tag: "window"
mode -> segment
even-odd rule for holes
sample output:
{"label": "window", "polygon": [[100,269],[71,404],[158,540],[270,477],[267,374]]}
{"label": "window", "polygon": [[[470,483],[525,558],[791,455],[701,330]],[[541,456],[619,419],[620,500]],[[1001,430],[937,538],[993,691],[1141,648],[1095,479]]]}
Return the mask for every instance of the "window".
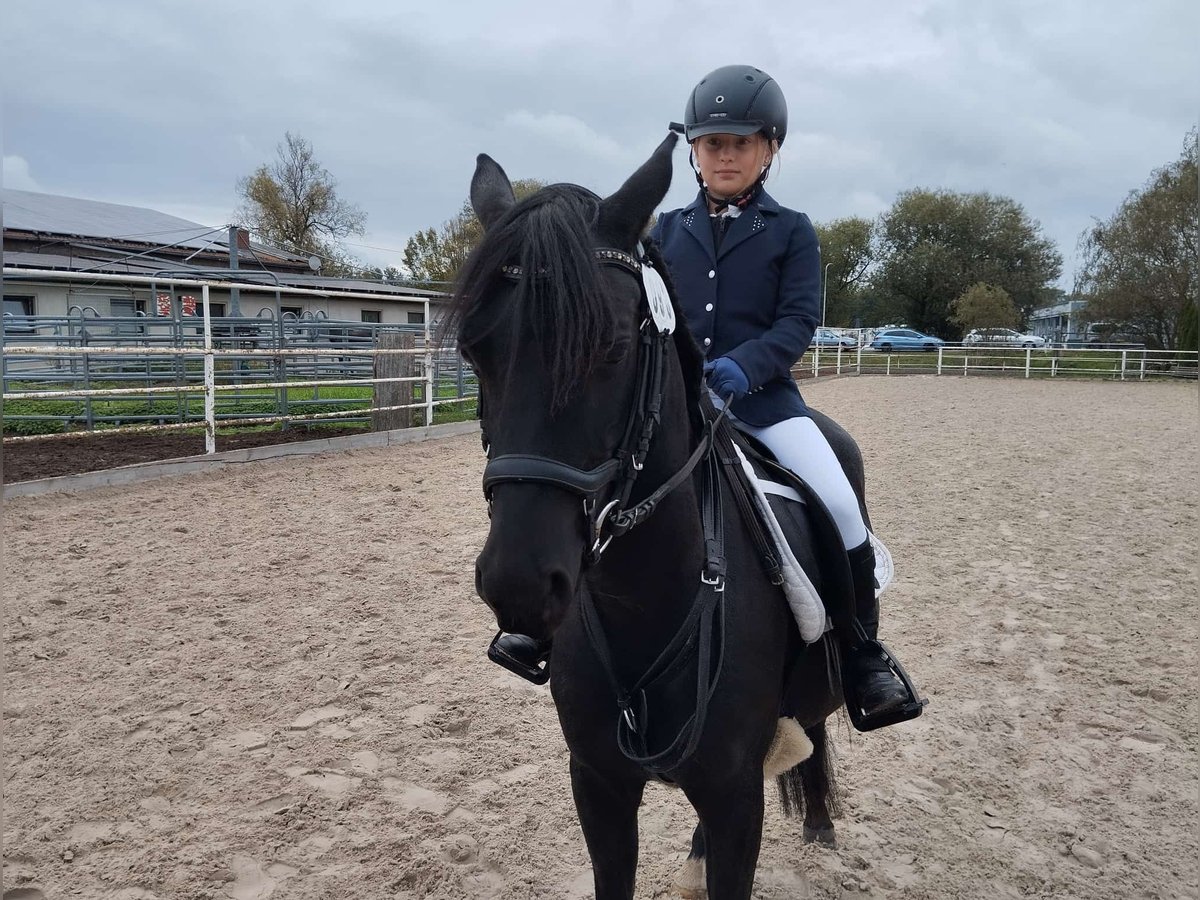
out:
{"label": "window", "polygon": [[4,314],[16,316],[30,316],[34,314],[34,296],[10,295],[6,294],[3,298],[3,310]]}
{"label": "window", "polygon": [[381,323],[381,311],[375,310],[364,310],[361,311],[361,321],[365,323]]}
{"label": "window", "polygon": [[34,316],[34,297],[30,295],[5,295],[3,297],[3,310],[4,332],[9,333],[31,333],[35,330],[32,324],[26,320],[18,320],[17,317]]}
{"label": "window", "polygon": [[287,317],[289,314],[293,317],[297,319],[301,318],[303,311],[303,307],[291,306],[281,306],[280,311],[281,317]]}
{"label": "window", "polygon": [[423,311],[418,312],[407,312],[407,324],[424,324],[425,320],[425,315]]}
{"label": "window", "polygon": [[110,312],[114,317],[121,316],[125,316],[132,317],[140,313],[143,314],[146,312],[146,301],[142,299],[127,297],[122,298],[110,298]]}
{"label": "window", "polygon": [[[114,317],[133,318],[140,313],[145,314],[146,300],[130,297],[123,297],[121,298],[110,298],[110,314]],[[144,329],[142,323],[116,323],[113,328],[114,333],[123,334],[135,334],[142,333]]]}

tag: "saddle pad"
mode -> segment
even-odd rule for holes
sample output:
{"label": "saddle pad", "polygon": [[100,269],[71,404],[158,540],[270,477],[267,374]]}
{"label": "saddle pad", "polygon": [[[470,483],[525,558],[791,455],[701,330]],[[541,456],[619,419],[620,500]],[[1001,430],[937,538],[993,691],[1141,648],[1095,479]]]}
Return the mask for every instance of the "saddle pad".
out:
{"label": "saddle pad", "polygon": [[[739,461],[755,493],[755,503],[776,547],[783,575],[783,591],[799,627],[802,638],[806,643],[812,643],[832,627],[819,594],[789,546],[785,533],[765,494],[769,493],[803,503],[803,498],[794,488],[759,478],[740,447],[734,442]],[[874,534],[868,533],[875,552],[877,595],[881,594],[894,578],[894,566],[890,551]]]}
{"label": "saddle pad", "polygon": [[[816,589],[789,547],[783,531],[766,498],[764,489],[744,453],[735,443],[733,446],[749,482],[753,486],[756,506],[775,543],[783,575],[783,591],[798,625],[802,639],[807,643],[815,642],[831,627],[823,604]],[[771,484],[772,493],[782,493],[787,490],[799,500],[801,496],[792,489]]]}

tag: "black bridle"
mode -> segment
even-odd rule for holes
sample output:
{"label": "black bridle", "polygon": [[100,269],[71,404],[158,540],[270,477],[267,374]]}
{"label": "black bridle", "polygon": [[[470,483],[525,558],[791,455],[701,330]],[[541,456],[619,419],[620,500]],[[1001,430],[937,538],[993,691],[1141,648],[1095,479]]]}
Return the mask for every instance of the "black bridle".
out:
{"label": "black bridle", "polygon": [[[504,454],[492,458],[485,428],[481,434],[489,459],[483,474],[483,490],[490,507],[494,486],[504,483],[538,483],[551,485],[578,495],[582,500],[589,546],[584,555],[585,566],[595,565],[610,542],[650,516],[664,497],[686,480],[711,448],[711,429],[707,430],[686,463],[647,498],[629,508],[628,503],[661,417],[667,343],[672,339],[670,330],[660,329],[651,313],[641,267],[652,265],[646,257],[640,259],[617,249],[601,248],[593,251],[599,264],[620,268],[635,276],[640,290],[639,313],[638,377],[621,442],[607,461],[587,471],[539,454]],[[521,267],[509,265],[500,270],[507,279],[518,280],[529,275]],[[480,396],[480,416],[482,420],[484,399]]]}
{"label": "black bridle", "polygon": [[[721,464],[713,450],[717,431],[729,407],[728,400],[719,414],[704,411],[705,428],[687,462],[647,497],[633,506],[627,505],[661,417],[668,341],[672,339],[671,327],[661,328],[652,313],[642,266],[653,268],[649,260],[604,247],[593,251],[599,263],[624,269],[637,277],[640,293],[639,316],[638,378],[621,442],[607,461],[587,471],[558,460],[535,454],[503,454],[492,458],[486,429],[481,427],[483,444],[490,457],[483,474],[483,490],[490,506],[495,485],[506,483],[544,483],[580,496],[590,544],[584,555],[584,566],[595,565],[611,541],[651,516],[662,500],[693,474],[703,460],[706,464],[699,493],[705,556],[698,590],[687,615],[664,650],[632,686],[624,687],[616,673],[612,651],[590,591],[583,592],[580,602],[584,630],[613,688],[619,711],[616,742],[624,756],[661,778],[693,755],[703,732],[709,701],[716,689],[723,663],[726,558],[719,471]],[[657,685],[671,681],[695,657],[695,709],[665,748],[651,749],[647,742],[650,713],[649,694]],[[508,278],[537,277],[517,266],[504,266],[501,273]],[[480,415],[483,419],[483,397],[480,393]]]}

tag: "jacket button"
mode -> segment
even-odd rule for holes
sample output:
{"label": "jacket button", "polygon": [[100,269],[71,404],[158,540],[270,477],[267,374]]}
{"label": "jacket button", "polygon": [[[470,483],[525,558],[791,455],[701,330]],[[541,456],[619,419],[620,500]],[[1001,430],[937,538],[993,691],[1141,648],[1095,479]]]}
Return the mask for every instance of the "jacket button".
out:
{"label": "jacket button", "polygon": [[710,346],[712,342],[710,338],[705,338],[703,342],[703,343],[705,347]]}
{"label": "jacket button", "polygon": [[705,309],[710,312],[714,309],[714,305],[711,303],[707,303]]}
{"label": "jacket button", "polygon": [[711,278],[715,278],[716,272],[715,274],[715,270],[710,270],[708,274],[708,278],[713,279]]}

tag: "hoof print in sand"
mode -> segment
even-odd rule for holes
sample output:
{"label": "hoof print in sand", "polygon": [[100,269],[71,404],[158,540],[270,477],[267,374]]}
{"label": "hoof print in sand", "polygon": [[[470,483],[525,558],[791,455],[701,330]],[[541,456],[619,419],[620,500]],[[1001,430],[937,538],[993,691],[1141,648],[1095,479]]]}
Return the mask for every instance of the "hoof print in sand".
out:
{"label": "hoof print in sand", "polygon": [[387,777],[382,780],[382,785],[389,798],[407,810],[428,812],[437,815],[444,815],[455,806],[455,802],[443,794],[404,782],[398,778]]}
{"label": "hoof print in sand", "polygon": [[251,810],[260,815],[273,815],[280,814],[301,804],[301,798],[291,794],[281,794],[256,803]]}
{"label": "hoof print in sand", "polygon": [[331,705],[326,705],[303,713],[287,726],[289,731],[306,731],[316,725],[342,718],[349,714],[348,711]]}
{"label": "hoof print in sand", "polygon": [[361,779],[356,777],[348,776],[338,770],[302,767],[293,767],[285,771],[291,777],[299,780],[309,787],[329,796],[340,797],[350,792],[360,783]]}

